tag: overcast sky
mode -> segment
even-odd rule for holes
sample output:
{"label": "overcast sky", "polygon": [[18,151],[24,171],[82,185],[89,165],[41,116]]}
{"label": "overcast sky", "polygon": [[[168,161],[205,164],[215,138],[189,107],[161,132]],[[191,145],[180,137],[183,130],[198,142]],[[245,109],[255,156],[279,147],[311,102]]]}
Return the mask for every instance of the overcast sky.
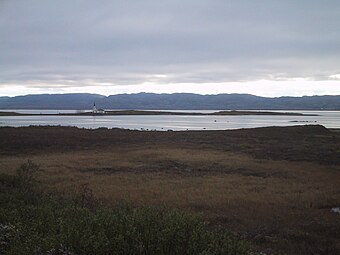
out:
{"label": "overcast sky", "polygon": [[199,0],[123,0],[119,1],[109,0],[94,1],[68,0],[0,0],[0,96],[10,96],[37,93],[58,93],[81,92],[97,93],[107,95],[121,93],[152,92],[159,93],[188,92],[206,94],[229,93],[249,93],[263,96],[340,94],[340,0],[334,0]]}

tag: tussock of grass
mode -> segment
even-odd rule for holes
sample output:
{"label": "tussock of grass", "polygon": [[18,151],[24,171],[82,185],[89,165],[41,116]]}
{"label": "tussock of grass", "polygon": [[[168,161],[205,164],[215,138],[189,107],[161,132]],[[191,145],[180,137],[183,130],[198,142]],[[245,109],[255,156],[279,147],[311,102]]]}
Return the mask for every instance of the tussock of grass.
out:
{"label": "tussock of grass", "polygon": [[200,217],[176,210],[163,207],[136,207],[126,204],[120,204],[111,209],[100,206],[94,202],[90,192],[86,187],[77,199],[71,200],[66,200],[54,195],[47,195],[40,192],[36,180],[33,176],[38,168],[31,161],[20,167],[17,177],[3,174],[0,177],[0,254],[141,254],[249,254],[249,249],[245,243],[236,239],[230,234],[223,230],[211,230]]}

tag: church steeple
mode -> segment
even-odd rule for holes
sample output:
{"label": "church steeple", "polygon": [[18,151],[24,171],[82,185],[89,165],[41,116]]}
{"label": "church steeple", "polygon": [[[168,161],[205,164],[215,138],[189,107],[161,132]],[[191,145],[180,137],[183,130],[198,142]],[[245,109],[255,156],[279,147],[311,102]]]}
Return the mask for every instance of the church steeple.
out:
{"label": "church steeple", "polygon": [[94,101],[92,112],[95,113],[97,113],[97,109]]}

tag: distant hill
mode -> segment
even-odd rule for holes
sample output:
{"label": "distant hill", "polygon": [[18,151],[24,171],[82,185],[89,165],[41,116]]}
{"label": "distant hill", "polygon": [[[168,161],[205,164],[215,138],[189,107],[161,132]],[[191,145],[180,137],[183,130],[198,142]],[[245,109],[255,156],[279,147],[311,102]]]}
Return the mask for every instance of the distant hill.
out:
{"label": "distant hill", "polygon": [[91,109],[95,101],[98,108],[113,109],[139,109],[156,110],[160,109],[171,110],[201,110],[203,109],[210,110],[272,110],[340,110],[340,96],[314,96],[269,98],[256,96],[248,94],[231,94],[203,95],[186,93],[162,94],[145,93],[112,95],[108,97],[96,94],[86,94],[80,93],[78,94],[49,94],[31,95],[11,97],[0,97],[0,109]]}

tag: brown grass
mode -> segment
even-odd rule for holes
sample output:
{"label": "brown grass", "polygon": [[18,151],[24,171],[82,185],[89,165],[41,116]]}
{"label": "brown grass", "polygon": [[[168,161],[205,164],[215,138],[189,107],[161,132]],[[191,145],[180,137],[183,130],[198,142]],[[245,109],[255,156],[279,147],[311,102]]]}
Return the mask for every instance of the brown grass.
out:
{"label": "brown grass", "polygon": [[[25,129],[6,129],[7,136],[13,139],[1,142],[17,149],[4,149],[0,158],[0,168],[2,172],[13,173],[18,166],[28,158],[39,164],[43,170],[39,179],[51,189],[55,189],[67,195],[72,194],[81,184],[88,183],[97,197],[109,205],[119,200],[128,200],[138,205],[156,205],[163,204],[202,214],[214,224],[220,224],[228,228],[236,234],[246,238],[261,250],[269,248],[276,254],[335,254],[340,251],[340,216],[330,212],[331,207],[340,205],[340,165],[333,154],[339,152],[340,143],[338,133],[317,128],[313,133],[311,129],[297,130],[280,129],[280,133],[273,129],[261,130],[210,132],[167,132],[162,133],[109,130],[97,131],[78,130],[61,128],[44,128],[42,136],[32,137]],[[287,142],[294,139],[296,144],[291,143],[291,151],[300,151],[302,155],[289,156],[291,152],[283,151],[283,156],[278,157],[278,148],[288,147]],[[332,160],[332,163],[315,156],[319,148],[328,148],[319,152]],[[33,151],[26,151],[26,143],[32,145]],[[51,145],[58,132],[60,140]],[[222,145],[227,139],[235,144]],[[52,139],[40,139],[49,133]],[[65,149],[62,141],[72,146]],[[150,136],[158,136],[159,140],[151,140]],[[113,137],[117,132],[121,132],[119,137]],[[257,146],[252,143],[256,140],[260,141]],[[326,147],[331,138],[333,143]],[[280,141],[285,144],[274,145]],[[31,128],[31,132],[38,131]],[[90,133],[90,137],[85,136]]]}

